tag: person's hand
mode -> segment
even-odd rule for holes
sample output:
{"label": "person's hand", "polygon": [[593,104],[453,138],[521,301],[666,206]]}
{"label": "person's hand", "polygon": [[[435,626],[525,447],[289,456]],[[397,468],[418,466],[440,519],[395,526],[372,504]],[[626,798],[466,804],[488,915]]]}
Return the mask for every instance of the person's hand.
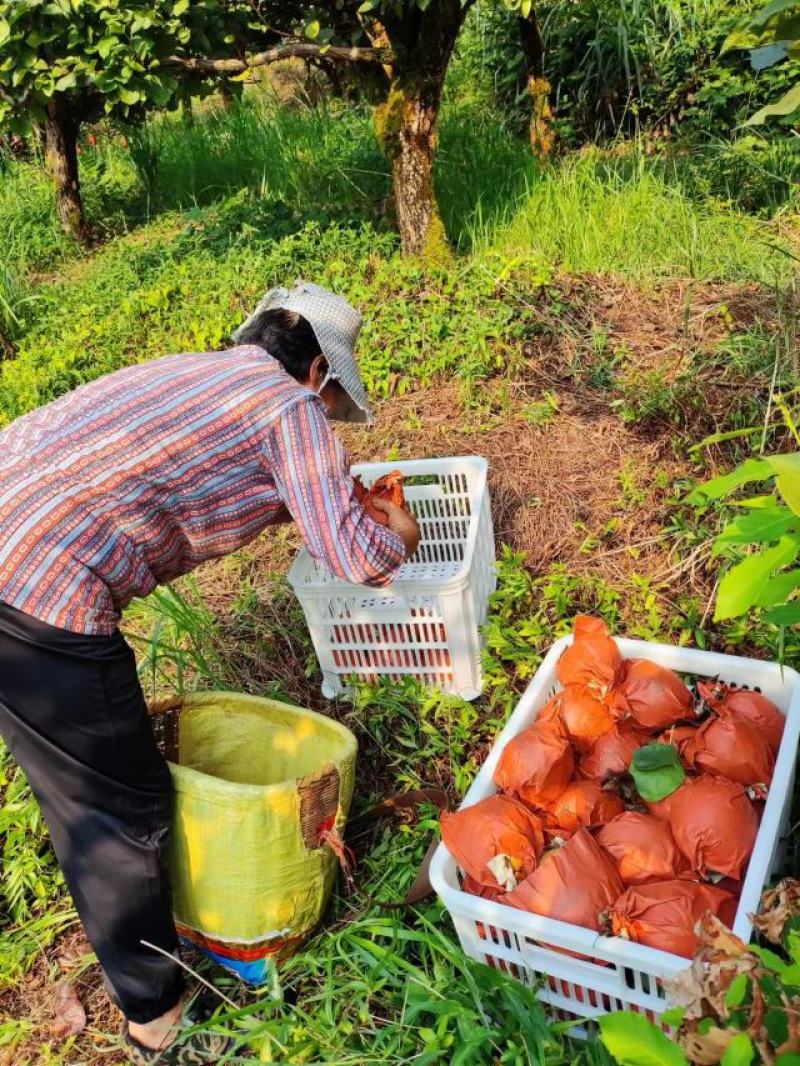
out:
{"label": "person's hand", "polygon": [[415,517],[403,508],[387,500],[379,498],[373,498],[370,502],[370,506],[386,515],[388,528],[400,537],[404,544],[407,559],[415,554],[420,542],[420,530],[419,525]]}

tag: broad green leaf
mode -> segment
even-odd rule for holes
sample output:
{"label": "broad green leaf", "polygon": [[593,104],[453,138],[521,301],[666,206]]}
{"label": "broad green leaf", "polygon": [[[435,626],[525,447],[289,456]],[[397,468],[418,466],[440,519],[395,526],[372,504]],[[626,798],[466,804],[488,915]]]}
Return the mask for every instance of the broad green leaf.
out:
{"label": "broad green leaf", "polygon": [[768,607],[785,603],[796,589],[800,586],[800,569],[793,569],[776,576],[768,581],[757,601],[757,606]]}
{"label": "broad green leaf", "polygon": [[737,507],[754,509],[771,507],[775,505],[776,499],[774,495],[758,495],[755,496],[733,501],[730,502]]}
{"label": "broad green leaf", "polygon": [[598,1020],[601,1041],[620,1066],[688,1066],[687,1061],[680,1047],[659,1028],[642,1015],[634,1012],[617,1012],[601,1016]]}
{"label": "broad green leaf", "polygon": [[774,1061],[774,1066],[800,1066],[800,1054],[792,1051],[781,1053]]}
{"label": "broad green leaf", "polygon": [[753,1059],[755,1051],[751,1038],[745,1033],[740,1033],[732,1038],[723,1055],[720,1066],[749,1066]]}
{"label": "broad green leaf", "polygon": [[767,623],[779,626],[792,626],[800,623],[800,601],[794,601],[792,603],[776,607],[764,613],[763,618]]}
{"label": "broad green leaf", "polygon": [[11,34],[11,28],[9,22],[4,18],[0,18],[0,45],[4,44],[9,38]]}
{"label": "broad green leaf", "polygon": [[764,459],[749,458],[728,474],[720,476],[698,486],[687,496],[687,502],[697,505],[725,497],[738,488],[751,482],[765,480],[771,477],[774,472],[769,462]]}
{"label": "broad green leaf", "polygon": [[[774,455],[768,459],[776,474],[776,486],[787,504],[796,514],[800,515],[800,452]],[[800,96],[797,103],[800,108]]]}
{"label": "broad green leaf", "polygon": [[314,40],[319,36],[321,28],[320,20],[314,19],[305,26],[304,34],[310,40]]}
{"label": "broad green leaf", "polygon": [[179,17],[185,13],[190,7],[190,0],[176,0],[176,2],[173,6],[173,14],[175,17]]}
{"label": "broad green leaf", "polygon": [[718,621],[741,616],[758,602],[770,577],[778,570],[792,563],[800,552],[800,543],[796,537],[786,536],[777,544],[747,558],[733,567],[725,574],[720,583],[714,618]]}
{"label": "broad green leaf", "polygon": [[798,10],[800,6],[799,0],[771,0],[771,2],[750,18],[750,23],[757,27],[766,24],[769,20],[777,15]]}
{"label": "broad green leaf", "polygon": [[716,557],[728,546],[733,544],[772,543],[778,541],[784,534],[797,527],[800,522],[797,515],[787,508],[780,506],[774,506],[770,508],[758,508],[735,519],[727,525],[714,542],[712,557]]}
{"label": "broad green leaf", "polygon": [[762,125],[769,117],[787,117],[792,115],[800,109],[800,82],[787,91],[779,100],[762,108],[749,118],[743,125],[748,126]]}
{"label": "broad green leaf", "polygon": [[59,78],[55,84],[55,91],[59,92],[63,92],[75,87],[77,83],[77,77],[75,71],[70,71]]}
{"label": "broad green leaf", "polygon": [[788,967],[787,963],[774,952],[755,944],[748,946],[751,953],[756,955],[767,969],[771,970],[780,976],[785,972]]}
{"label": "broad green leaf", "polygon": [[106,36],[99,41],[97,47],[97,52],[103,59],[107,58],[110,53],[120,42],[118,38],[113,36]]}
{"label": "broad green leaf", "polygon": [[779,42],[771,43],[750,50],[749,59],[751,67],[754,71],[762,71],[784,60],[787,56],[788,42],[783,41]]}
{"label": "broad green leaf", "polygon": [[685,781],[685,774],[676,748],[669,744],[652,743],[641,747],[635,752],[630,764],[630,771],[638,792],[643,799],[650,802],[657,802],[674,792]]}
{"label": "broad green leaf", "polygon": [[749,980],[746,974],[740,972],[731,983],[725,995],[725,1003],[727,1007],[732,1008],[738,1007],[743,1003],[748,991],[749,984]]}
{"label": "broad green leaf", "polygon": [[137,91],[122,87],[119,91],[119,97],[122,102],[128,106],[132,106],[138,103],[141,98],[141,94]]}
{"label": "broad green leaf", "polygon": [[661,1023],[668,1026],[676,1028],[682,1024],[686,1013],[686,1007],[680,1006],[670,1008],[663,1013],[660,1018]]}

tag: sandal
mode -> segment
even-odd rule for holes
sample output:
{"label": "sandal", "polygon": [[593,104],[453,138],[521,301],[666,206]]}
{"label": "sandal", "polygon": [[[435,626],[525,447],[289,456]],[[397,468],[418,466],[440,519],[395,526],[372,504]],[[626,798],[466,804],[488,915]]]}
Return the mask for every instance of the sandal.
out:
{"label": "sandal", "polygon": [[210,1029],[192,1033],[181,1037],[181,1030],[190,1029],[208,1020],[218,1004],[207,996],[198,996],[189,1001],[183,1012],[178,1033],[174,1041],[161,1049],[148,1048],[133,1037],[126,1025],[124,1036],[131,1061],[139,1066],[202,1066],[216,1063],[233,1046],[232,1038]]}

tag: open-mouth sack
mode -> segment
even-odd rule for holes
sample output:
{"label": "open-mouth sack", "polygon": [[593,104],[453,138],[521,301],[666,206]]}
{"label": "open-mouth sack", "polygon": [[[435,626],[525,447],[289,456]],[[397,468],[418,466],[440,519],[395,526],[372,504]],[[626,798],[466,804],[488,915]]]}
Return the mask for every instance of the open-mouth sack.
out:
{"label": "open-mouth sack", "polygon": [[197,693],[153,708],[154,730],[172,771],[176,794],[172,862],[175,919],[180,936],[250,983],[260,984],[269,978],[270,962],[291,955],[321,920],[335,879],[342,834],[352,798],[357,743],[352,733],[339,723],[310,711],[271,700],[225,692]]}

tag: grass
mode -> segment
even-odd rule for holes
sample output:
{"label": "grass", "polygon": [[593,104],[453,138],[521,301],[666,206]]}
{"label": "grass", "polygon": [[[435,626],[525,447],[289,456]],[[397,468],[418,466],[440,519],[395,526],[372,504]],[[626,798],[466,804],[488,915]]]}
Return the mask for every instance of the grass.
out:
{"label": "grass", "polygon": [[[451,100],[443,119],[436,180],[446,227],[460,253],[446,270],[401,260],[387,207],[389,180],[365,110],[335,106],[286,109],[253,97],[231,111],[202,110],[193,125],[173,116],[134,134],[101,128],[81,147],[86,201],[102,242],[86,254],[58,232],[46,181],[36,160],[10,163],[0,179],[0,334],[9,358],[0,363],[0,425],[102,372],[167,352],[219,347],[266,287],[303,275],[335,288],[368,310],[360,356],[368,386],[394,416],[422,440],[447,422],[449,450],[481,450],[483,435],[509,422],[535,450],[578,412],[587,421],[608,419],[646,440],[658,433],[665,450],[681,459],[681,482],[664,473],[660,495],[679,494],[704,463],[685,449],[699,434],[762,418],[776,357],[783,383],[791,365],[790,288],[794,157],[769,147],[708,146],[689,158],[653,158],[639,145],[573,154],[540,171],[525,145],[491,115],[463,111]],[[434,811],[413,821],[372,824],[356,833],[359,882],[355,896],[336,897],[325,930],[281,971],[282,999],[236,991],[248,1019],[239,1055],[289,1063],[608,1064],[600,1045],[573,1046],[549,1027],[531,992],[465,960],[441,907],[431,903],[397,915],[378,906],[403,896],[435,828]],[[617,579],[501,549],[499,583],[486,628],[486,691],[474,705],[409,686],[366,688],[335,710],[358,735],[361,751],[356,815],[396,788],[437,782],[456,801],[470,785],[491,741],[550,644],[582,610],[602,614],[614,629],[645,638],[777,653],[777,631],[745,622],[711,628],[702,594],[681,584],[683,557],[702,549],[713,521],[674,505],[668,531],[680,577],[664,591],[645,566]],[[293,541],[272,539],[267,563],[255,548],[132,607],[125,620],[148,696],[183,686],[222,686],[275,695],[327,711],[307,630],[283,577]],[[0,980],[27,1002],[26,972],[47,975],[42,958],[72,918],[34,799],[6,755],[0,789],[4,875],[0,897]],[[721,341],[689,350],[680,373],[667,381],[616,337],[603,303],[613,273],[647,290],[671,276],[726,283],[759,305],[744,323],[707,286]],[[42,1035],[23,1009],[18,1024],[0,1022],[0,1048],[11,1047],[19,1063],[107,1061],[116,1046],[106,1034],[68,1049]],[[639,522],[646,507],[648,471],[629,460],[610,489],[616,519]],[[458,409],[445,406],[429,420],[413,404],[453,381],[460,387]],[[637,550],[581,524],[587,555]],[[665,322],[687,347],[688,323]],[[787,659],[800,656],[798,637],[788,634]],[[721,401],[704,402],[719,377]],[[391,426],[379,445],[393,450]]]}

